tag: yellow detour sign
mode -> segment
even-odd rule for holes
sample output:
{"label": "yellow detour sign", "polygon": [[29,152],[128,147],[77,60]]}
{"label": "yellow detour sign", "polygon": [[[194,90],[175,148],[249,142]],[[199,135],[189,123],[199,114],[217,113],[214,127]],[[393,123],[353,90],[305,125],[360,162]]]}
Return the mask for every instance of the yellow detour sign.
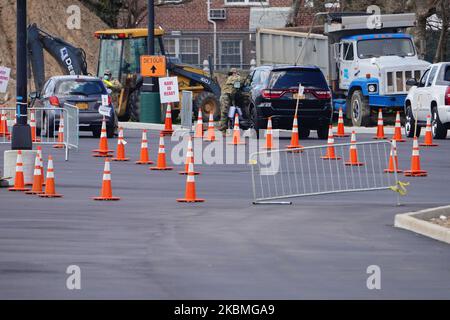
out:
{"label": "yellow detour sign", "polygon": [[141,56],[141,75],[144,77],[162,77],[166,76],[166,57],[164,56]]}

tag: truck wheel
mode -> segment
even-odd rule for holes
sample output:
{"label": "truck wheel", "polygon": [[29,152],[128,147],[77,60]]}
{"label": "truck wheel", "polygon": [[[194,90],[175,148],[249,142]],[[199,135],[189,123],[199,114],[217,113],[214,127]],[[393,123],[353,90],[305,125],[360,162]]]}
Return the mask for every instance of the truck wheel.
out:
{"label": "truck wheel", "polygon": [[203,114],[204,119],[208,119],[210,113],[213,113],[215,121],[219,121],[221,116],[220,103],[217,98],[213,93],[209,92],[203,92],[196,97],[194,103],[194,115],[196,119],[198,116],[198,111],[200,107]]}
{"label": "truck wheel", "polygon": [[[406,108],[405,115],[406,115],[405,122],[405,135],[409,138],[410,138],[414,137],[415,129],[415,121],[413,113],[411,106],[408,105]],[[417,126],[417,131],[415,136],[419,138],[421,131],[421,127]]]}
{"label": "truck wheel", "polygon": [[123,121],[127,121],[131,120],[133,122],[139,122],[140,120],[140,95],[139,91],[136,90],[136,91],[132,93],[129,97],[129,102],[128,100],[126,115],[128,114],[128,120],[120,120]]}
{"label": "truck wheel", "polygon": [[370,125],[370,108],[367,98],[363,96],[362,92],[359,90],[355,90],[351,98],[351,116],[353,125],[358,127]]}
{"label": "truck wheel", "polygon": [[433,138],[438,139],[446,139],[447,133],[447,129],[442,123],[440,120],[438,112],[436,107],[433,107],[432,110],[431,114],[432,118],[432,130]]}

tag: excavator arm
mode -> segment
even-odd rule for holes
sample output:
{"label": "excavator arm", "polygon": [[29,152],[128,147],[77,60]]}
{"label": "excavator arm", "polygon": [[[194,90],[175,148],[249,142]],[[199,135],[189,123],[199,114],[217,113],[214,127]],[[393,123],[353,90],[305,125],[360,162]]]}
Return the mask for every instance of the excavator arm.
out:
{"label": "excavator arm", "polygon": [[62,73],[68,75],[88,75],[87,68],[86,55],[83,49],[75,47],[61,39],[53,36],[38,28],[36,24],[33,24],[28,27],[28,54],[33,73],[36,91],[40,92],[45,84],[45,76],[44,49],[59,63]]}

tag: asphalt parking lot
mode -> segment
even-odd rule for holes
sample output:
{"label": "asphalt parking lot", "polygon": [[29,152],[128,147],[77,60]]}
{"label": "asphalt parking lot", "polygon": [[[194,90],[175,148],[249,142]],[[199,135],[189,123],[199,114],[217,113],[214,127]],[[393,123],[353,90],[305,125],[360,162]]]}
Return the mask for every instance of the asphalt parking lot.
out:
{"label": "asphalt parking lot", "polygon": [[[334,195],[297,199],[292,206],[252,206],[250,171],[249,165],[197,165],[196,169],[203,173],[196,178],[198,196],[207,199],[204,204],[179,204],[175,200],[184,194],[185,177],[176,174],[183,166],[177,166],[173,172],[154,172],[132,163],[112,163],[113,194],[123,198],[120,202],[98,203],[91,200],[100,190],[104,160],[91,157],[91,150],[97,148],[98,140],[86,136],[80,139],[80,151],[71,153],[69,162],[65,163],[63,151],[44,147],[44,157],[51,153],[55,159],[57,191],[65,195],[63,199],[41,199],[0,189],[0,298],[61,299],[121,298],[150,299],[305,299],[348,298],[375,299],[420,298],[425,299],[450,298],[450,251],[448,245],[393,227],[394,214],[449,204],[450,158],[450,140],[440,141],[440,147],[421,150],[422,167],[430,174],[425,178],[400,178],[411,182],[408,195],[402,198],[403,206],[396,206],[396,197],[392,191],[370,192]],[[82,291],[66,290],[66,267],[74,264],[80,266],[82,274]],[[381,269],[381,290],[368,290],[366,286],[366,267],[377,264]],[[140,147],[140,130],[126,130],[127,154],[135,161]],[[398,146],[401,168],[409,168],[412,140]],[[158,132],[150,131],[149,138],[152,161],[156,159]],[[305,146],[325,143],[314,139],[301,142]],[[370,140],[373,135],[359,134],[359,141]],[[0,145],[0,160],[9,145]],[[110,139],[110,148],[115,148],[117,142]],[[166,138],[168,154],[172,144]]]}

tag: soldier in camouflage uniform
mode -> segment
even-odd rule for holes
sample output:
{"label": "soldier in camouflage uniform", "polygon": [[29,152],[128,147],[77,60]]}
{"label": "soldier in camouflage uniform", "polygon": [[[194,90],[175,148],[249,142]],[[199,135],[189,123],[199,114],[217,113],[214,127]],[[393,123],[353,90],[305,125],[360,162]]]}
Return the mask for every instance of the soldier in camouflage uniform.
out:
{"label": "soldier in camouflage uniform", "polygon": [[229,73],[227,80],[222,88],[222,94],[220,98],[221,108],[221,125],[219,129],[222,131],[226,131],[228,128],[228,116],[230,107],[233,101],[233,96],[237,91],[239,89],[234,88],[234,84],[241,81],[241,77],[238,73],[236,68],[232,68]]}

